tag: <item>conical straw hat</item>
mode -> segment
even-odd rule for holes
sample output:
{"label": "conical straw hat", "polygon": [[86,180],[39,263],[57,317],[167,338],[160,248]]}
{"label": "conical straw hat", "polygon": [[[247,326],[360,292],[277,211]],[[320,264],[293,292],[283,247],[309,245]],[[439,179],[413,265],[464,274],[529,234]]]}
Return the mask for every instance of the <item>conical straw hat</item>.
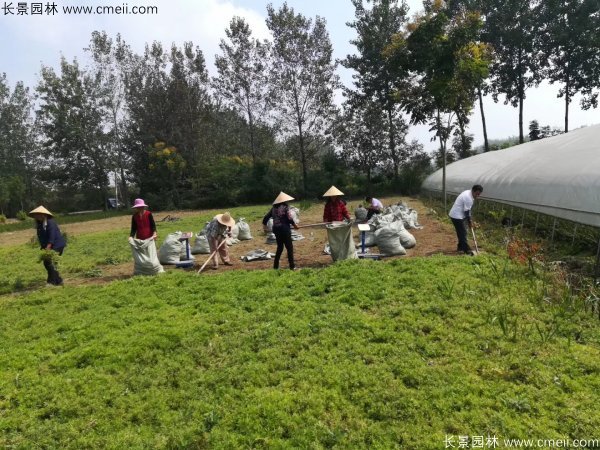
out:
{"label": "conical straw hat", "polygon": [[294,198],[287,194],[282,191],[281,191],[274,201],[273,202],[274,205],[288,201],[294,200]]}
{"label": "conical straw hat", "polygon": [[334,186],[333,186],[323,194],[323,197],[342,196],[345,194],[342,192]]}
{"label": "conical straw hat", "polygon": [[46,209],[46,208],[42,206],[38,206],[38,207],[28,213],[29,216],[32,216],[34,214],[39,213],[47,215],[51,217],[53,217],[53,214]]}
{"label": "conical straw hat", "polygon": [[225,226],[232,227],[235,225],[235,221],[231,216],[229,212],[225,212],[224,214],[219,214],[215,216],[218,222]]}

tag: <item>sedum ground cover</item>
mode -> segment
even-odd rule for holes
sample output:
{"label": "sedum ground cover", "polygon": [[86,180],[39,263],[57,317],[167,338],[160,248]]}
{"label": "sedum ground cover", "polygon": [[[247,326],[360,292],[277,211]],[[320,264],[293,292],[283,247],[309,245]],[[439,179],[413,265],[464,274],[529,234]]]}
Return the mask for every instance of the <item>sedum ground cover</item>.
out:
{"label": "sedum ground cover", "polygon": [[299,271],[239,271],[203,277],[175,271],[154,278],[138,277],[101,286],[66,287],[0,297],[0,445],[9,448],[99,448],[122,449],[175,448],[322,448],[445,449],[445,438],[463,436],[495,436],[500,440],[512,438],[570,439],[599,438],[600,418],[597,402],[600,385],[600,336],[597,319],[585,311],[580,300],[547,278],[495,256],[473,258],[440,256],[387,262],[353,261]]}

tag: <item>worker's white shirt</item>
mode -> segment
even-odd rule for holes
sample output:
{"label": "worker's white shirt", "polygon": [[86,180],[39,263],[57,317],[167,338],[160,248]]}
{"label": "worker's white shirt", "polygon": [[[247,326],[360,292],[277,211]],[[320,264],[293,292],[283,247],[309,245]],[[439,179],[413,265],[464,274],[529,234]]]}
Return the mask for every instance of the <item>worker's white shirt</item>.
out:
{"label": "worker's white shirt", "polygon": [[458,196],[451,209],[449,215],[451,218],[461,220],[466,218],[466,212],[471,210],[473,206],[474,202],[474,198],[470,189],[464,191]]}
{"label": "worker's white shirt", "polygon": [[376,209],[383,210],[383,205],[381,201],[375,198],[372,198],[371,203],[371,208]]}

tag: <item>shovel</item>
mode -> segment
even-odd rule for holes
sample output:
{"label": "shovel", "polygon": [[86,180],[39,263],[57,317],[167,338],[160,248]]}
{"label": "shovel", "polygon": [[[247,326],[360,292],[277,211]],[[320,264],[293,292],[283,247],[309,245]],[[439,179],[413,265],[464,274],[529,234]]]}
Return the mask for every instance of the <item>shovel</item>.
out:
{"label": "shovel", "polygon": [[474,229],[475,228],[471,227],[472,235],[475,247],[475,254],[479,254],[478,246],[475,234]]}
{"label": "shovel", "polygon": [[198,274],[202,273],[201,272],[212,259],[216,254],[221,247],[222,245],[226,243],[227,239],[223,239],[223,240],[219,245],[216,250],[211,253],[209,257],[206,261],[200,268],[197,273]]}

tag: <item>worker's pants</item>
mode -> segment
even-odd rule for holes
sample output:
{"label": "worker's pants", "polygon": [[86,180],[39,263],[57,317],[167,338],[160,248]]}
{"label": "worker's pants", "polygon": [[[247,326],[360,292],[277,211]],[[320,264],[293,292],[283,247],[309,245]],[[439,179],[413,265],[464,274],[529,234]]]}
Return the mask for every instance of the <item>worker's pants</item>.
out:
{"label": "worker's pants", "polygon": [[[215,251],[221,243],[226,238],[222,236],[217,237],[213,237],[207,236],[208,241],[211,253]],[[220,256],[223,263],[229,263],[230,261],[228,247],[226,243],[219,248],[218,252]],[[212,259],[212,263],[214,267],[218,267],[218,258],[216,253]]]}
{"label": "worker's pants", "polygon": [[[63,281],[55,267],[51,259],[44,259],[43,262],[45,268],[47,272],[47,283],[55,285],[62,285]],[[62,255],[64,249],[57,249],[55,250],[59,255]]]}
{"label": "worker's pants", "polygon": [[373,215],[381,214],[379,210],[372,209],[368,209],[367,215],[366,219],[367,221],[371,219]]}
{"label": "worker's pants", "polygon": [[465,253],[470,253],[471,249],[467,241],[467,224],[466,219],[457,219],[451,218],[453,224],[455,228],[458,240],[457,251],[461,251]]}
{"label": "worker's pants", "polygon": [[280,258],[282,254],[284,246],[286,248],[289,266],[290,269],[294,269],[295,265],[294,262],[293,247],[293,243],[291,235],[291,229],[287,228],[277,227],[273,227],[273,232],[275,235],[277,244],[277,248],[273,265],[274,269],[279,269],[279,264]]}

